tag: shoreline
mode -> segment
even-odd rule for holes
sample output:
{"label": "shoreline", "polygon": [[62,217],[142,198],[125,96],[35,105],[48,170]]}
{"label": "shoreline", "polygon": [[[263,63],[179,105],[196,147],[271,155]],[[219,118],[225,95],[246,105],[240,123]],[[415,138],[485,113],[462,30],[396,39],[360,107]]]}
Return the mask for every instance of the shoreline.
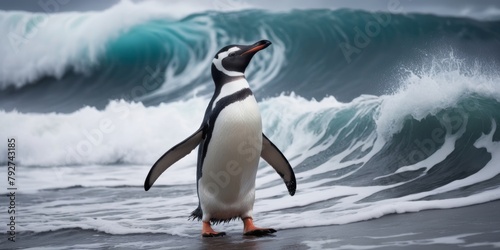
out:
{"label": "shoreline", "polygon": [[227,236],[218,238],[204,238],[200,236],[186,237],[158,234],[112,235],[92,230],[68,229],[39,233],[18,233],[18,237],[15,243],[7,241],[7,233],[0,234],[2,245],[12,248],[60,249],[73,248],[99,249],[106,248],[133,249],[143,248],[160,249],[221,249],[276,249],[280,248],[295,249],[382,249],[392,248],[423,249],[435,248],[444,249],[454,249],[461,247],[488,249],[500,246],[500,216],[496,216],[500,210],[500,200],[459,208],[439,210],[427,210],[414,213],[394,214],[371,220],[348,224],[288,229],[280,230],[272,236],[262,237],[253,237],[243,236],[240,231],[227,231]]}

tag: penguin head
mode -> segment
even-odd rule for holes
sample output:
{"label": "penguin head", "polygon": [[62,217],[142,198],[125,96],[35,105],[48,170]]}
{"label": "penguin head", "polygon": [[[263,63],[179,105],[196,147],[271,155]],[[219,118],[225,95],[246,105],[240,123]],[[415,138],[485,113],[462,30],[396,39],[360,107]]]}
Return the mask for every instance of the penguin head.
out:
{"label": "penguin head", "polygon": [[226,46],[217,52],[212,62],[212,77],[216,85],[220,83],[230,82],[235,78],[239,78],[244,77],[244,73],[246,68],[254,55],[259,51],[271,45],[271,42],[267,40],[262,40],[252,45],[232,45]]}

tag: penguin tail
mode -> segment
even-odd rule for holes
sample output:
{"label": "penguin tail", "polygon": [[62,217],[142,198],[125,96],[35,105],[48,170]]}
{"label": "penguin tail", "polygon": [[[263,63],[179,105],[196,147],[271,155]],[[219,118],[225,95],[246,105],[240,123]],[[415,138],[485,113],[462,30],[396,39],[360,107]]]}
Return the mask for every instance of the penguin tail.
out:
{"label": "penguin tail", "polygon": [[[203,214],[202,210],[200,206],[198,206],[191,214],[188,219],[193,221],[195,220],[199,221],[202,220]],[[240,217],[232,217],[234,218],[224,219],[211,218],[210,221],[213,224],[227,223]]]}
{"label": "penguin tail", "polygon": [[189,217],[189,220],[195,220],[195,219],[199,221],[202,219],[203,213],[200,206],[198,206],[191,214]]}

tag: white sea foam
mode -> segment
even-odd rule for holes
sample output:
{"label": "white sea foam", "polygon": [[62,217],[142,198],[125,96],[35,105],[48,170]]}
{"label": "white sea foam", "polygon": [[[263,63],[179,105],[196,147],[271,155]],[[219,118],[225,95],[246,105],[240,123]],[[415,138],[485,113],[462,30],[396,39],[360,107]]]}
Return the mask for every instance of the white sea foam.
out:
{"label": "white sea foam", "polygon": [[[123,101],[111,101],[103,111],[88,106],[70,114],[51,113],[47,114],[38,114],[0,111],[2,129],[0,136],[5,139],[14,135],[23,149],[18,152],[20,162],[25,165],[46,166],[60,166],[88,164],[108,164],[121,163],[138,164],[154,162],[165,151],[190,135],[200,126],[209,99],[195,97],[189,100],[170,103],[152,107],[145,107],[140,103],[130,103]],[[264,131],[280,146],[286,150],[289,146],[292,155],[304,152],[318,137],[323,135],[326,123],[310,131],[308,127],[315,114],[330,109],[337,109],[342,105],[333,98],[327,98],[321,101],[309,100],[293,95],[273,98],[265,101],[260,104],[262,110]],[[195,159],[194,154],[189,156],[187,161],[192,163]],[[284,129],[295,123],[294,130]],[[6,158],[2,154],[0,162],[6,162]],[[297,139],[299,143],[289,142]],[[329,120],[327,115],[324,119]]]}
{"label": "white sea foam", "polygon": [[[188,101],[183,101],[146,108],[142,104],[113,101],[102,112],[88,106],[70,114],[28,114],[0,111],[2,127],[1,137],[15,136],[22,149],[18,153],[20,162],[25,165],[54,166],[81,164],[108,164],[120,162],[129,163],[141,163],[154,161],[167,149],[191,134],[200,126],[204,107],[208,101],[200,98],[195,98]],[[5,158],[1,158],[4,163]]]}
{"label": "white sea foam", "polygon": [[[390,137],[401,130],[405,117],[411,117],[416,120],[421,120],[430,115],[435,115],[440,111],[450,108],[457,107],[459,102],[467,97],[472,97],[476,95],[486,98],[490,98],[500,101],[500,77],[497,72],[486,69],[477,63],[472,65],[457,57],[452,52],[448,55],[434,58],[428,65],[419,70],[408,71],[409,75],[404,79],[399,88],[394,93],[387,95],[381,97],[383,101],[380,109],[380,114],[376,121],[377,123],[379,134],[386,137]],[[473,99],[464,104],[464,109],[470,112],[478,111],[478,107]]]}
{"label": "white sea foam", "polygon": [[173,19],[177,11],[163,4],[156,2],[147,1],[139,3],[135,3],[128,1],[122,1],[106,10],[99,12],[84,12],[44,13],[42,7],[39,13],[33,13],[17,11],[0,11],[0,32],[5,35],[0,36],[0,51],[2,55],[0,63],[0,88],[10,85],[18,87],[22,86],[44,76],[53,76],[59,78],[70,68],[78,72],[86,72],[91,65],[97,64],[108,43],[134,26],[149,20],[160,19],[166,20]]}

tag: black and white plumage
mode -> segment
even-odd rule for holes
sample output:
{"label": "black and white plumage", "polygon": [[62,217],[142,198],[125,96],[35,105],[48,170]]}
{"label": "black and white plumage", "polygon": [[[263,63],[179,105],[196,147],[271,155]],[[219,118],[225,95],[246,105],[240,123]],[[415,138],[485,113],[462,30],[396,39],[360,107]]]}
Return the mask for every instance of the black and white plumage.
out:
{"label": "black and white plumage", "polygon": [[231,45],[223,48],[215,55],[212,65],[212,75],[215,85],[215,92],[206,110],[203,121],[199,129],[189,137],[166,152],[152,167],[146,179],[144,186],[147,191],[164,171],[174,163],[192,151],[199,144],[197,171],[197,188],[199,200],[199,207],[191,214],[192,218],[200,219],[205,222],[222,222],[237,218],[251,218],[255,196],[255,184],[256,174],[260,157],[267,161],[283,179],[290,194],[294,195],[296,188],[296,182],[294,173],[288,161],[280,151],[262,132],[262,124],[260,112],[255,98],[244,75],[244,71],[255,53],[271,45],[269,41],[263,40],[249,46],[237,45]]}

